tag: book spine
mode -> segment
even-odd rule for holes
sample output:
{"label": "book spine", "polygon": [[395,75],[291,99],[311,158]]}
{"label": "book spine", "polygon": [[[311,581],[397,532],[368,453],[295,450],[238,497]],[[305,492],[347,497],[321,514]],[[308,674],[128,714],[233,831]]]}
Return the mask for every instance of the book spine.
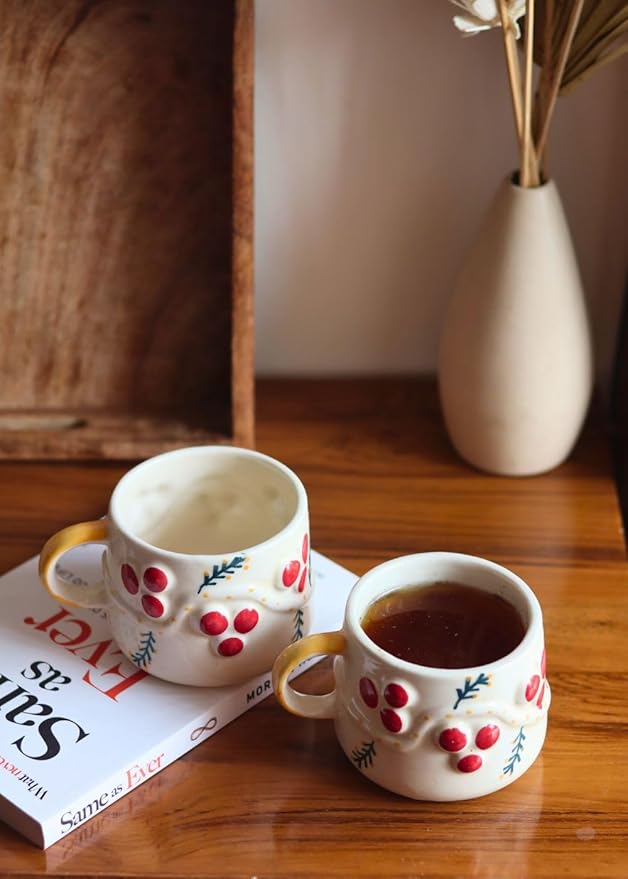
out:
{"label": "book spine", "polygon": [[206,710],[160,744],[156,744],[142,754],[130,765],[113,773],[108,779],[70,803],[63,810],[41,823],[44,849],[64,837],[151,778],[187,752],[215,734],[232,721],[272,693],[271,674],[267,673],[242,685],[225,690],[221,698],[209,705]]}

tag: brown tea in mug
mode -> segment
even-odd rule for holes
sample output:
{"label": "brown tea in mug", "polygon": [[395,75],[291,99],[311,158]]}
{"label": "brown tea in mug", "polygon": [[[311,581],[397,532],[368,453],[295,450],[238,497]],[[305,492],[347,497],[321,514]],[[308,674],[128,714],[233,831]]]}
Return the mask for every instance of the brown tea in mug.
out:
{"label": "brown tea in mug", "polygon": [[405,587],[386,594],[370,605],[361,621],[362,628],[371,640],[387,652],[403,660],[425,666],[441,668],[460,668],[484,665],[506,656],[521,642],[525,633],[523,620],[513,605],[500,596],[462,583],[442,581],[430,584]]}

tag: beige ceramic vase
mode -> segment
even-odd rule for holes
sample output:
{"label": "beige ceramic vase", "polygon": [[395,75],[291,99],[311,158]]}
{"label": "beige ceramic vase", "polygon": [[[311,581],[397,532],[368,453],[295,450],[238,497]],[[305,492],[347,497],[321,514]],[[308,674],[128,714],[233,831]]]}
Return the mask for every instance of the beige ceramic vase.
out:
{"label": "beige ceramic vase", "polygon": [[506,179],[499,188],[458,279],[445,321],[439,357],[439,388],[443,414],[451,440],[461,456],[476,467],[496,474],[520,476],[537,474],[554,468],[568,456],[580,432],[592,390],[592,351],[585,300],[572,242],[556,186],[552,181],[536,188],[524,189]]}

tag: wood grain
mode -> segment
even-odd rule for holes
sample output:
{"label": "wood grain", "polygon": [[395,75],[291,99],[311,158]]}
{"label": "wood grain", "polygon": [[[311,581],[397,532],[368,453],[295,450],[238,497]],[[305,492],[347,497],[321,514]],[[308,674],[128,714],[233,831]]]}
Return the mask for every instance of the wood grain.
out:
{"label": "wood grain", "polygon": [[625,292],[617,338],[617,345],[611,397],[611,417],[614,460],[616,476],[619,488],[619,496],[624,522],[628,527],[628,286]]}
{"label": "wood grain", "polygon": [[[252,6],[244,0],[185,0],[9,0],[0,5],[0,172],[0,239],[3,248],[0,263],[0,457],[126,457],[150,454],[160,448],[222,438],[252,443],[252,76]],[[39,419],[35,429],[14,420],[25,413]]]}
{"label": "wood grain", "polygon": [[[628,564],[604,433],[592,422],[569,461],[550,475],[521,479],[494,478],[471,470],[450,449],[440,419],[434,385],[412,380],[262,382],[258,390],[258,446],[294,467],[306,483],[311,505],[313,543],[317,548],[360,573],[397,553],[440,548],[470,551],[508,564],[529,582],[543,604],[553,698],[547,742],[540,759],[520,781],[490,797],[459,804],[430,804],[406,800],[373,786],[351,767],[336,743],[331,722],[302,720],[282,711],[272,697],[46,852],[39,852],[6,827],[0,826],[0,876],[7,877],[53,875],[68,877],[306,877],[390,877],[518,879],[625,879],[628,860]],[[45,537],[60,525],[101,514],[122,466],[0,464],[0,567],[7,568],[37,552]],[[306,690],[322,692],[330,685],[330,669],[325,663],[300,680]]]}
{"label": "wood grain", "polygon": [[232,431],[235,444],[252,447],[254,443],[254,309],[253,297],[254,281],[253,226],[254,96],[254,13],[253,0],[236,0],[233,36],[233,175],[232,314],[232,346],[231,357],[232,379]]}

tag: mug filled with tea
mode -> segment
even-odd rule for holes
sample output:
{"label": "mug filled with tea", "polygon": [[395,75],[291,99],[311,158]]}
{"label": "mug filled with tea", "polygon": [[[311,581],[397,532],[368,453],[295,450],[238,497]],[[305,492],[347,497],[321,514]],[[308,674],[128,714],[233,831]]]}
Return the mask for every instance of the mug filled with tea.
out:
{"label": "mug filled with tea", "polygon": [[[175,450],[149,459],[127,472],[114,489],[106,518],[67,527],[49,538],[40,555],[40,576],[51,596],[64,605],[105,609],[117,644],[134,665],[160,678],[177,683],[202,686],[221,686],[242,682],[269,669],[280,650],[309,627],[312,589],[307,495],[299,478],[284,464],[258,452],[227,446],[200,446]],[[67,582],[58,576],[55,565],[64,554],[81,543],[104,543],[102,581],[87,586]]]}
{"label": "mug filled with tea", "polygon": [[[278,699],[287,710],[304,717],[333,718],[340,745],[357,770],[381,786],[411,798],[439,801],[460,800],[486,795],[515,781],[532,765],[543,745],[551,696],[547,678],[542,615],[539,603],[529,586],[513,572],[487,560],[462,554],[433,552],[395,558],[371,570],[358,581],[349,597],[342,631],[313,635],[284,649],[273,666],[273,682]],[[296,692],[288,680],[295,667],[307,657],[334,653],[335,690],[320,697]]]}

